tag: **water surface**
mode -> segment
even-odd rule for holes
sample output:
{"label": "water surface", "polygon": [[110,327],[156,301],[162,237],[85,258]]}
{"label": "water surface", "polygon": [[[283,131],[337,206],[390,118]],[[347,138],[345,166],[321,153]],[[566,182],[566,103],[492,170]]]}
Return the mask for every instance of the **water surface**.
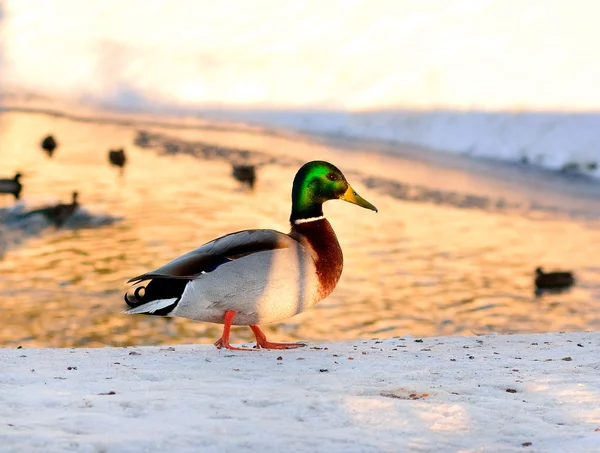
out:
{"label": "water surface", "polygon": [[[399,157],[390,154],[389,144],[352,142],[244,127],[225,127],[204,121],[116,115],[108,122],[100,114],[63,116],[27,111],[0,112],[0,156],[4,177],[18,169],[27,174],[21,203],[15,208],[10,196],[0,198],[1,220],[17,209],[24,210],[58,200],[67,201],[72,191],[78,189],[85,214],[60,229],[47,225],[0,224],[3,255],[0,261],[0,346],[45,346],[50,347],[198,343],[215,342],[222,326],[177,319],[122,315],[125,281],[223,234],[247,228],[272,228],[288,232],[291,181],[300,164],[311,159],[327,159],[342,169],[356,190],[380,209],[378,214],[341,202],[327,202],[325,212],[337,234],[345,255],[345,270],[335,293],[312,309],[287,321],[263,327],[273,340],[340,340],[407,335],[419,336],[598,329],[600,325],[600,191],[594,182],[485,161],[472,161],[407,147]],[[533,270],[538,266],[574,269],[579,282],[570,292],[534,297]],[[231,161],[258,163],[258,179],[254,192],[231,178]],[[130,162],[123,175],[108,165],[107,149],[125,146]],[[40,151],[39,140],[51,131],[60,143],[52,160]],[[248,328],[235,328],[233,342],[252,339]],[[141,129],[149,134],[147,144],[136,140]]]}

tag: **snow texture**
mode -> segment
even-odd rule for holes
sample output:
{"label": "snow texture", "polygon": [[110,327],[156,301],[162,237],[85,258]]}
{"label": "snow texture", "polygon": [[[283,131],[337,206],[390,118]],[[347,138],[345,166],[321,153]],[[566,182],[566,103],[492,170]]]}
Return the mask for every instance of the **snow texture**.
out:
{"label": "snow texture", "polygon": [[600,452],[600,332],[466,337],[404,338],[310,345],[299,350],[242,352],[219,350],[210,345],[90,349],[0,349],[0,452],[124,452],[160,451],[179,452],[491,452]]}

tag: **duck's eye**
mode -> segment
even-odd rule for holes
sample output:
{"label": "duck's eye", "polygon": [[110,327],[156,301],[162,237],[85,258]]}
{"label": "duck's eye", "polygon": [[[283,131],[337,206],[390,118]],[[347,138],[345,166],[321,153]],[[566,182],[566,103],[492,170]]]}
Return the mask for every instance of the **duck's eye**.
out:
{"label": "duck's eye", "polygon": [[334,174],[330,173],[326,175],[327,179],[331,180],[329,181],[333,181],[337,180],[337,176]]}

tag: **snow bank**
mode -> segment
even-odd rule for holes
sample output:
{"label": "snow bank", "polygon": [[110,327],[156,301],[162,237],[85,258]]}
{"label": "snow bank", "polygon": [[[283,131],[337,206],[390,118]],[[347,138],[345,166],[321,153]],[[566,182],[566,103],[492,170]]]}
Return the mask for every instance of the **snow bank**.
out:
{"label": "snow bank", "polygon": [[208,345],[91,349],[0,349],[0,451],[137,452],[141,451],[212,452],[392,452],[403,451],[444,452],[468,451],[489,452],[600,452],[600,399],[599,362],[600,333],[578,333],[466,337],[404,338],[310,345],[300,350],[239,352],[220,350]]}
{"label": "snow bank", "polygon": [[248,110],[224,109],[203,111],[205,115],[212,118],[241,121],[252,124],[261,124],[329,135],[338,137],[388,141],[416,145],[443,151],[538,165],[549,169],[583,173],[600,178],[600,113],[547,113],[523,112],[519,113],[503,112],[413,111],[402,110],[355,112]]}
{"label": "snow bank", "polygon": [[594,0],[580,0],[576,9],[569,0],[530,4],[517,0],[437,0],[404,2],[359,0],[306,0],[302,2],[181,0],[175,9],[169,0],[87,0],[3,0],[0,34],[2,81],[35,90],[45,90],[102,99],[123,95],[133,102],[140,97],[182,105],[215,103],[219,105],[331,108],[336,110],[377,109],[400,106],[427,109],[431,108],[493,110],[524,108],[549,110],[596,109],[600,103],[597,82],[600,60],[589,57],[600,54],[600,44],[597,18],[600,7]]}
{"label": "snow bank", "polygon": [[[513,0],[474,0],[414,2],[329,1],[308,0],[300,4],[267,0],[244,2],[183,1],[177,9],[165,0],[93,0],[83,3],[76,0],[8,0],[3,3],[0,25],[0,81],[4,88],[57,95],[120,109],[141,109],[163,113],[196,111],[214,105],[225,108],[225,116],[348,137],[404,142],[446,151],[528,162],[545,167],[600,175],[600,114],[566,113],[599,108],[600,100],[596,74],[600,73],[600,59],[589,59],[600,52],[596,19],[599,5],[592,0],[583,0],[577,9],[566,0],[540,5]],[[251,108],[244,113],[231,109]]]}

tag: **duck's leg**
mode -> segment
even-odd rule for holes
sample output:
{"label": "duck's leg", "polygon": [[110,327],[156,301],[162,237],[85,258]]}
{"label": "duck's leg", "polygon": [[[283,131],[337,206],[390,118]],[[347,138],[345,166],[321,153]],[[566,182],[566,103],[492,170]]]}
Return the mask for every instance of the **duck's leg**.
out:
{"label": "duck's leg", "polygon": [[262,331],[257,325],[251,325],[249,326],[254,333],[256,338],[258,348],[273,349],[292,349],[302,347],[306,345],[302,343],[279,343],[269,342],[266,337],[266,336]]}
{"label": "duck's leg", "polygon": [[224,347],[230,350],[252,351],[255,349],[233,347],[229,343],[229,338],[231,325],[236,312],[231,310],[227,310],[224,315],[224,327],[222,336],[213,344],[219,349]]}

